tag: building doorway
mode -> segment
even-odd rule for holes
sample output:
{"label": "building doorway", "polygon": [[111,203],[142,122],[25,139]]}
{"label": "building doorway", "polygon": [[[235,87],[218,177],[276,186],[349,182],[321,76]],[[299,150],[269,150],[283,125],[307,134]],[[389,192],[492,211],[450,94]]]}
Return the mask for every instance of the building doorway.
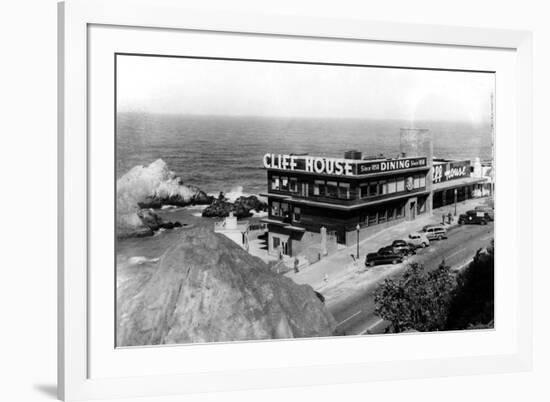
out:
{"label": "building doorway", "polygon": [[281,243],[281,251],[283,255],[289,255],[289,252],[288,241],[282,240]]}
{"label": "building doorway", "polygon": [[415,220],[417,211],[417,205],[416,200],[409,202],[409,220]]}

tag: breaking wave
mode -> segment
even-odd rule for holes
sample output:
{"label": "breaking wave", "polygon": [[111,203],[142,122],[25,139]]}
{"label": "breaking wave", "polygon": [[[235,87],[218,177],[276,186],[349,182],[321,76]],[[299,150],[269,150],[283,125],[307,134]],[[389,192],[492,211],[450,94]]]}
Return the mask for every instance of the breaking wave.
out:
{"label": "breaking wave", "polygon": [[176,176],[174,172],[169,170],[166,163],[162,159],[158,159],[147,166],[138,165],[133,168],[117,180],[117,227],[122,228],[134,228],[142,225],[137,213],[139,209],[138,203],[142,202],[148,197],[155,196],[159,198],[166,198],[178,195],[185,200],[190,200],[196,192],[196,188],[183,185],[180,178]]}

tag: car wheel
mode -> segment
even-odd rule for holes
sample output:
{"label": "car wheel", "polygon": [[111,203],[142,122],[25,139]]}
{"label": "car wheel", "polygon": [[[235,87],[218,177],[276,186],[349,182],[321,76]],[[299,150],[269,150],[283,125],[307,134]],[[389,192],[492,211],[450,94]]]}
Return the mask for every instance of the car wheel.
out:
{"label": "car wheel", "polygon": [[427,247],[427,243],[423,242],[421,246],[422,248],[426,248]]}
{"label": "car wheel", "polygon": [[368,265],[371,267],[374,267],[375,263],[374,261],[370,261]]}

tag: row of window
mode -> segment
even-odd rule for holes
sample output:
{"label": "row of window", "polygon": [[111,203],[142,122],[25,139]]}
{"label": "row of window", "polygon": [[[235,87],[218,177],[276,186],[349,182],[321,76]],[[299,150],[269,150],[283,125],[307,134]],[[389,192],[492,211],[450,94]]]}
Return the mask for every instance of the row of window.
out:
{"label": "row of window", "polygon": [[[309,182],[300,182],[296,177],[278,176],[271,176],[271,190],[286,191],[293,193],[299,193],[303,196],[309,195],[341,199],[349,199],[356,198],[357,194],[355,189],[351,188],[350,183],[334,181],[335,180],[314,180],[313,186],[311,195],[309,192]],[[405,176],[382,180],[369,181],[360,185],[359,190],[359,198],[365,198],[388,194],[397,193],[423,188],[426,186],[426,176],[422,174],[406,177]]]}
{"label": "row of window", "polygon": [[350,199],[350,184],[348,183],[334,181],[316,180],[315,179],[313,189],[313,195],[318,196],[323,196],[331,198]]}
{"label": "row of window", "polygon": [[[364,226],[370,226],[391,221],[397,219],[403,218],[405,215],[405,204],[401,203],[393,203],[395,204],[382,205],[377,208],[373,208],[360,216],[360,223]],[[288,219],[292,218],[293,222],[301,222],[301,208],[295,206],[291,208],[287,202],[272,201],[271,206],[271,216],[280,217]],[[412,207],[416,209],[416,213],[424,213],[426,209],[426,200],[418,200],[417,204]]]}
{"label": "row of window", "polygon": [[293,177],[290,178],[286,176],[272,176],[271,187],[272,190],[278,190],[294,192],[298,192],[298,182],[297,178]]}
{"label": "row of window", "polygon": [[360,220],[362,225],[366,226],[370,226],[382,223],[387,222],[404,217],[405,211],[405,206],[402,204],[393,204],[395,205],[382,206],[376,209],[372,209],[367,213],[360,216]]}
{"label": "row of window", "polygon": [[371,181],[360,185],[360,197],[365,198],[388,194],[403,192],[406,190],[409,191],[426,187],[426,176],[422,174],[406,177],[405,176],[384,180]]}

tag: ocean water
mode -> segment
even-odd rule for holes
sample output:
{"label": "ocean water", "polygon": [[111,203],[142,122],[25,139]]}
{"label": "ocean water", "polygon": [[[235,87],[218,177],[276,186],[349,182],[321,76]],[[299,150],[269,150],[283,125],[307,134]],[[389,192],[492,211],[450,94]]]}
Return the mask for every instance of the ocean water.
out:
{"label": "ocean water", "polygon": [[120,113],[117,117],[117,179],[136,165],[146,165],[160,158],[187,184],[194,184],[209,193],[216,194],[220,191],[228,192],[241,187],[244,193],[257,194],[266,191],[266,174],[261,162],[264,153],[306,153],[323,156],[342,157],[346,150],[357,149],[368,155],[384,154],[389,157],[398,156],[399,150],[400,128],[426,128],[432,132],[434,144],[434,156],[443,158],[470,159],[477,157],[491,159],[491,129],[489,124],[473,124],[462,122],[383,120],[280,118],[203,116],[191,116],[133,113]]}

